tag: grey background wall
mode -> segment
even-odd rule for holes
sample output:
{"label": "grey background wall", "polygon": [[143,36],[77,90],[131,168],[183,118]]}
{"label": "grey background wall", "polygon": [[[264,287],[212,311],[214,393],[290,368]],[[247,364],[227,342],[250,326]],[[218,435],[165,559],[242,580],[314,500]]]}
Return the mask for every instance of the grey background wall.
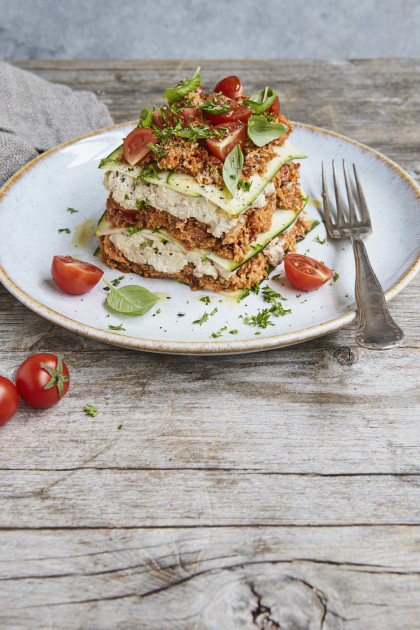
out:
{"label": "grey background wall", "polygon": [[105,58],[208,58],[212,59],[225,58],[319,58],[420,57],[420,0],[252,0],[107,0],[0,0],[0,59]]}

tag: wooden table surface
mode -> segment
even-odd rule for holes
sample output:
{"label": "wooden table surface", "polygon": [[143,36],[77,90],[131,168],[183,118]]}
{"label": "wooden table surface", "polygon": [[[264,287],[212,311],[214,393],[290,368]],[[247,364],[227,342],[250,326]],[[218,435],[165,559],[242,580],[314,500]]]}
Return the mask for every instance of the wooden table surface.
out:
{"label": "wooden table surface", "polygon": [[[218,357],[157,355],[127,350],[92,341],[51,324],[23,306],[0,287],[0,373],[10,377],[26,355],[40,351],[60,352],[71,370],[72,386],[67,397],[54,409],[39,411],[21,405],[15,418],[0,429],[0,627],[10,629],[177,629],[386,630],[420,629],[420,448],[418,276],[390,305],[391,313],[407,334],[403,347],[379,353],[361,349],[354,344],[355,324],[305,344],[264,353]],[[238,74],[251,92],[266,83],[279,90],[285,116],[350,136],[388,155],[420,181],[420,60],[381,60],[357,61],[201,61],[208,86],[227,74]],[[24,61],[15,64],[73,88],[94,90],[118,122],[135,119],[143,106],[162,101],[163,89],[195,68],[195,62],[123,61]],[[95,404],[101,413],[93,419],[82,412],[85,403]]]}

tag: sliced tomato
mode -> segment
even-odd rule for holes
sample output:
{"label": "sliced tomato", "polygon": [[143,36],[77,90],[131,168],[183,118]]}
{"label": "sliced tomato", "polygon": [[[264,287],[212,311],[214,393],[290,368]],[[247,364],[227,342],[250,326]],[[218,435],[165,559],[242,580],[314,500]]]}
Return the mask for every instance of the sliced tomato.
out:
{"label": "sliced tomato", "polygon": [[275,114],[273,115],[278,116],[280,113],[280,102],[278,97],[277,94],[272,104],[268,110],[268,113]]}
{"label": "sliced tomato", "polygon": [[222,161],[224,161],[232,149],[238,144],[243,148],[247,135],[247,125],[236,122],[230,122],[218,125],[213,129],[227,129],[222,139],[214,138],[207,138],[206,142],[209,149],[214,155]]}
{"label": "sliced tomato", "polygon": [[6,377],[0,376],[0,425],[4,424],[13,417],[18,407],[19,401],[19,395],[16,386],[8,379]]}
{"label": "sliced tomato", "polygon": [[297,254],[287,254],[284,259],[285,272],[288,279],[296,288],[306,291],[316,289],[324,284],[333,277],[333,272],[326,266],[322,263],[308,256]]}
{"label": "sliced tomato", "polygon": [[218,82],[214,89],[214,92],[222,92],[226,96],[233,99],[237,99],[239,97],[245,96],[242,84],[240,80],[237,76],[233,75],[225,78]]}
{"label": "sliced tomato", "polygon": [[96,266],[76,259],[70,256],[62,256],[58,255],[53,258],[51,269],[53,279],[57,286],[67,293],[77,295],[86,293],[96,285],[102,277],[104,272]]}
{"label": "sliced tomato", "polygon": [[147,146],[149,142],[155,144],[158,142],[152,129],[145,127],[143,128],[136,128],[131,131],[123,141],[123,153],[126,160],[132,166],[136,164],[152,150]]}
{"label": "sliced tomato", "polygon": [[254,113],[250,108],[240,105],[233,100],[230,110],[223,114],[218,114],[218,115],[207,112],[206,111],[206,115],[212,123],[216,125],[221,124],[227,122],[233,122],[237,121],[246,122],[250,116]]}

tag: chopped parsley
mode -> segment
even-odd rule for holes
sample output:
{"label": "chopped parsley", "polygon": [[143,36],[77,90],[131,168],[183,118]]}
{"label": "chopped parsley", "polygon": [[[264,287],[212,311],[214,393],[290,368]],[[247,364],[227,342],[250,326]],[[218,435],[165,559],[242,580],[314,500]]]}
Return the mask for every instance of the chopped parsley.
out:
{"label": "chopped parsley", "polygon": [[152,163],[150,163],[143,166],[141,173],[138,177],[137,179],[141,179],[142,180],[147,181],[150,179],[159,179],[159,172],[160,172],[156,165]]}
{"label": "chopped parsley", "polygon": [[227,326],[224,326],[218,331],[211,334],[212,339],[213,338],[217,338],[220,337],[225,330],[227,330]]}
{"label": "chopped parsley", "polygon": [[200,298],[200,301],[204,302],[206,304],[210,304],[210,298],[209,296],[205,296]]}
{"label": "chopped parsley", "polygon": [[125,194],[125,200],[128,200],[129,199],[129,195],[127,194]]}
{"label": "chopped parsley", "polygon": [[121,324],[117,326],[112,325],[108,325],[108,327],[110,330],[121,331],[125,331],[126,329],[122,327],[122,324]]}
{"label": "chopped parsley", "polygon": [[251,187],[252,183],[251,181],[244,181],[243,179],[239,179],[238,184],[238,185],[246,191],[249,191]]}
{"label": "chopped parsley", "polygon": [[209,318],[208,312],[207,314],[206,310],[201,318],[201,319],[193,321],[192,323],[195,324],[197,324],[201,326],[204,323],[208,321],[208,316]]}
{"label": "chopped parsley", "polygon": [[238,303],[245,298],[249,296],[252,292],[256,294],[258,294],[260,289],[260,285],[259,283],[255,283],[250,289],[247,289],[236,298],[236,299]]}
{"label": "chopped parsley", "polygon": [[139,210],[143,207],[144,203],[142,200],[138,199],[137,199],[135,204],[138,210],[139,208]]}
{"label": "chopped parsley", "polygon": [[129,231],[129,235],[131,236],[136,233],[140,231],[140,228],[136,225],[132,225],[134,226],[130,226],[128,230]]}
{"label": "chopped parsley", "polygon": [[210,314],[210,316],[211,316],[215,315],[218,311],[218,310],[217,306]]}
{"label": "chopped parsley", "polygon": [[338,272],[335,272],[333,276],[333,281],[336,282],[339,278],[340,276]]}
{"label": "chopped parsley", "polygon": [[123,428],[123,424],[121,424],[118,426],[118,430],[122,429]]}
{"label": "chopped parsley", "polygon": [[143,250],[146,248],[147,244],[147,242],[145,241],[143,242],[140,244],[139,243],[139,247],[142,251]]}
{"label": "chopped parsley", "polygon": [[250,316],[244,315],[243,320],[244,324],[251,326],[257,326],[261,328],[266,329],[269,325],[274,326],[274,323],[270,320],[271,314],[271,309],[266,308],[258,312],[257,315]]}
{"label": "chopped parsley", "polygon": [[75,208],[67,207],[66,210],[71,213],[71,214],[76,213],[79,211],[74,209]]}
{"label": "chopped parsley", "polygon": [[160,314],[161,313],[161,309],[159,307],[156,312],[156,314]]}
{"label": "chopped parsley", "polygon": [[121,281],[125,279],[125,276],[120,276],[120,277],[115,279],[111,281],[111,284],[116,287],[117,286],[119,285]]}
{"label": "chopped parsley", "polygon": [[319,243],[320,244],[325,244],[326,240],[326,239],[325,237],[322,241],[319,236],[319,234],[315,239],[315,241]]}
{"label": "chopped parsley", "polygon": [[87,404],[84,406],[84,410],[87,416],[96,417],[99,413],[99,412],[96,407],[92,406],[94,405]]}
{"label": "chopped parsley", "polygon": [[287,300],[283,296],[267,285],[265,286],[264,286],[262,290],[263,296],[263,300],[266,302],[276,302],[276,299]]}
{"label": "chopped parsley", "polygon": [[69,228],[60,228],[62,229],[58,229],[58,233],[62,233],[63,232],[69,234],[71,233],[69,232],[71,232]]}
{"label": "chopped parsley", "polygon": [[239,330],[235,329],[230,331],[229,330],[229,334],[238,334],[239,332]]}
{"label": "chopped parsley", "polygon": [[144,206],[149,206],[151,204],[150,200],[146,197],[144,201]]}

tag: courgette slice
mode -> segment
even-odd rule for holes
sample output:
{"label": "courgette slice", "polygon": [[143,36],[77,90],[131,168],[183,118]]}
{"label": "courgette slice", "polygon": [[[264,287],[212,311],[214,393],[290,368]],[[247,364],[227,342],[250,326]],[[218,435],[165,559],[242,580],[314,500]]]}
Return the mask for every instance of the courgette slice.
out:
{"label": "courgette slice", "polygon": [[292,210],[278,210],[273,213],[272,223],[270,229],[264,233],[260,233],[255,240],[251,243],[249,251],[245,258],[240,262],[229,259],[223,258],[212,252],[208,253],[208,258],[228,271],[233,272],[244,264],[254,256],[261,251],[273,240],[280,234],[290,227],[297,218],[301,211],[296,213]]}
{"label": "courgette slice", "polygon": [[105,158],[103,158],[100,162],[99,168],[104,169],[108,166],[106,165],[116,161],[120,161],[123,157],[123,145],[121,145],[111,153]]}
{"label": "courgette slice", "polygon": [[117,171],[134,178],[140,178],[147,183],[166,186],[184,195],[195,197],[202,196],[212,202],[233,218],[239,215],[252,204],[282,166],[291,160],[305,158],[305,155],[288,141],[281,146],[273,148],[277,155],[267,164],[266,171],[263,176],[256,174],[250,178],[251,185],[249,190],[239,189],[233,199],[226,188],[212,184],[208,185],[200,184],[191,175],[166,171],[152,170],[146,166],[131,166],[121,162],[117,152],[120,150],[122,155],[122,148],[120,147],[101,162],[100,168],[109,171]]}
{"label": "courgette slice", "polygon": [[250,178],[251,185],[249,190],[238,189],[233,200],[225,187],[221,187],[213,184],[209,185],[199,184],[191,175],[179,173],[171,173],[168,178],[171,188],[183,194],[190,195],[193,193],[201,195],[214,203],[228,214],[233,217],[237,216],[252,204],[282,166],[293,159],[298,159],[307,157],[300,150],[295,147],[287,140],[282,146],[273,148],[278,155],[267,164],[266,171],[263,176],[256,174]]}

